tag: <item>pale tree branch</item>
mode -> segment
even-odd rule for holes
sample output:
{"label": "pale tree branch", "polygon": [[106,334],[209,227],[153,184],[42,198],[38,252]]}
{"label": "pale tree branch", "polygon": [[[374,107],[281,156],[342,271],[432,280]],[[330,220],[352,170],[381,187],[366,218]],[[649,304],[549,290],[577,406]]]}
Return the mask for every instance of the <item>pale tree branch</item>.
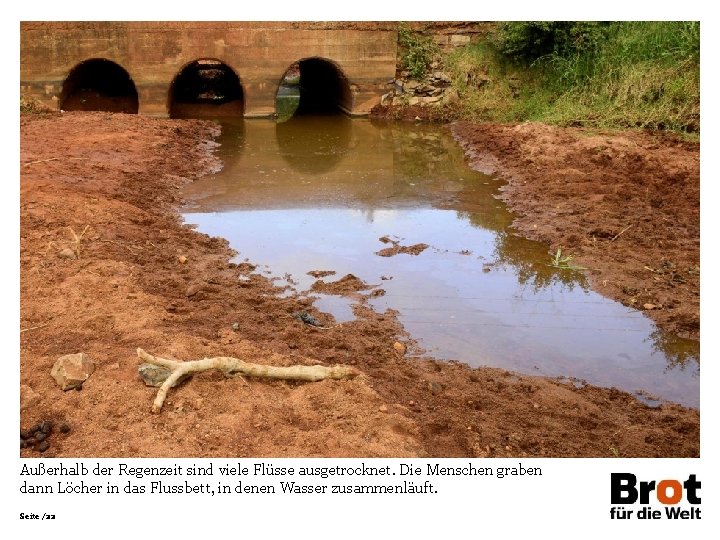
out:
{"label": "pale tree branch", "polygon": [[329,366],[315,365],[311,366],[297,365],[283,367],[251,363],[232,357],[215,357],[183,362],[155,356],[148,353],[139,347],[136,355],[145,362],[168,369],[171,373],[159,388],[152,407],[152,412],[157,413],[161,409],[169,389],[173,386],[184,376],[192,373],[214,369],[222,371],[227,375],[244,375],[253,377],[307,381],[312,382],[328,379],[352,379],[361,373],[354,368],[346,366]]}

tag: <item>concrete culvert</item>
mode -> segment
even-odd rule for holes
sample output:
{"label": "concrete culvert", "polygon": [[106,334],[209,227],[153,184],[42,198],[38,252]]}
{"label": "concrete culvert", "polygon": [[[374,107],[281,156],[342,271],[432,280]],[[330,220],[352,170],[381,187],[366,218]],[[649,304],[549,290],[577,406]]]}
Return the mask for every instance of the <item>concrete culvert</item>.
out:
{"label": "concrete culvert", "polygon": [[185,66],[175,78],[170,88],[169,97],[169,114],[171,118],[243,116],[244,110],[244,99],[242,86],[236,73],[227,65],[218,60],[210,59],[199,59]]}
{"label": "concrete culvert", "polygon": [[283,121],[294,115],[316,115],[349,114],[352,109],[352,94],[349,82],[340,68],[330,61],[319,57],[311,57],[292,64],[288,69],[281,82],[276,98],[276,110],[279,121]]}
{"label": "concrete culvert", "polygon": [[127,71],[116,63],[105,59],[90,59],[79,64],[71,70],[64,82],[60,97],[59,104],[61,110],[72,111],[104,111],[137,114],[139,106],[138,95],[135,85]]}

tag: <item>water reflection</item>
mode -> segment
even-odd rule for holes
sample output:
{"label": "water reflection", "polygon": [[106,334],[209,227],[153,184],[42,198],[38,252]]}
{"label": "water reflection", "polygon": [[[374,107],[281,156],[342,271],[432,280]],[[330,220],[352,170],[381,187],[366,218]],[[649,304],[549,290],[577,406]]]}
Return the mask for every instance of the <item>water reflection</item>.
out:
{"label": "water reflection", "polygon": [[[574,377],[594,384],[643,391],[692,406],[699,406],[698,344],[669,337],[641,313],[593,293],[582,273],[551,268],[547,246],[517,236],[511,229],[512,216],[497,198],[499,181],[468,169],[461,151],[445,130],[431,127],[375,125],[369,122],[345,119],[335,126],[303,118],[282,135],[273,122],[245,122],[243,155],[226,152],[224,171],[191,185],[184,195],[189,202],[186,220],[199,225],[201,232],[226,237],[242,259],[269,265],[277,277],[291,273],[298,292],[308,291],[315,280],[306,274],[312,270],[335,270],[337,279],[349,272],[383,289],[386,294],[369,300],[376,310],[397,309],[405,328],[435,357],[461,360],[472,365],[490,365],[532,374]],[[376,256],[386,235],[404,246],[422,242],[431,246],[419,255]],[[347,317],[348,304],[339,302],[337,317]],[[336,308],[323,298],[323,306],[332,314]],[[221,141],[223,145],[236,145],[237,138]]]}
{"label": "water reflection", "polygon": [[352,120],[345,116],[325,116],[315,117],[298,115],[276,125],[276,135],[281,157],[285,160],[290,167],[297,172],[317,174],[331,171],[337,167],[349,149],[352,133]]}
{"label": "water reflection", "polygon": [[499,263],[511,265],[515,270],[518,281],[521,285],[530,287],[532,291],[536,293],[543,289],[558,285],[564,286],[570,290],[577,286],[586,291],[590,288],[587,279],[583,272],[553,267],[550,263],[551,258],[543,244],[539,244],[539,249],[533,250],[528,250],[528,240],[521,237],[509,230],[505,229],[498,232],[496,239],[496,259]]}

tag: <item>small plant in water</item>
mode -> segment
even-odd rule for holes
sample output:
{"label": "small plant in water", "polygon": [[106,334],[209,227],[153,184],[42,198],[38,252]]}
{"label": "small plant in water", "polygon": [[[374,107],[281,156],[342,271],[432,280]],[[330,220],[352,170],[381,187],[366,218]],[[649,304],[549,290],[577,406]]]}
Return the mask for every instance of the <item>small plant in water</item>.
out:
{"label": "small plant in water", "polygon": [[570,264],[573,258],[572,256],[568,255],[563,256],[562,251],[559,246],[554,256],[551,260],[549,266],[560,269],[573,270],[586,270],[586,268]]}

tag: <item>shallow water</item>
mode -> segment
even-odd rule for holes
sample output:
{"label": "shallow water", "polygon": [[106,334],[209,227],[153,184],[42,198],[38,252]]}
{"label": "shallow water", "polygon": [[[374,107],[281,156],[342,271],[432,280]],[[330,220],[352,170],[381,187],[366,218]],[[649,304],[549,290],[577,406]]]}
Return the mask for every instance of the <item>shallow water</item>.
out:
{"label": "shallow water", "polygon": [[[401,322],[429,356],[535,374],[570,377],[601,386],[613,386],[633,392],[640,391],[647,402],[648,395],[699,407],[699,346],[663,333],[645,315],[590,291],[581,273],[551,267],[547,246],[516,236],[510,227],[512,216],[496,197],[500,181],[468,169],[461,150],[445,129],[430,126],[384,125],[338,117],[298,118],[279,124],[268,121],[224,122],[218,153],[225,165],[221,173],[200,180],[186,189],[185,220],[206,233],[227,238],[239,254],[237,258],[265,266],[280,283],[303,295],[316,279],[306,274],[313,270],[333,270],[337,274],[322,279],[329,282],[351,273],[386,293],[369,301],[376,310],[396,309]],[[351,299],[314,293],[316,308],[333,315],[338,322],[352,319]],[[422,242],[430,246],[418,255],[379,256],[375,253],[392,245],[379,240],[384,236],[404,247]]]}

